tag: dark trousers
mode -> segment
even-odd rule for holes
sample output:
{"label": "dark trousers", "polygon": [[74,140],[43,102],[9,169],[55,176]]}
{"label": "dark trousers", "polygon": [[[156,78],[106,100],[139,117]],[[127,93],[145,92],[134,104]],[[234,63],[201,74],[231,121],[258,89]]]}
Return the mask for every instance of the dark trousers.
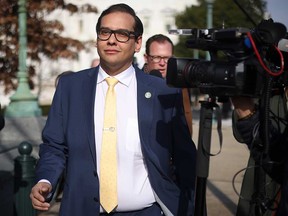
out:
{"label": "dark trousers", "polygon": [[126,212],[112,212],[108,214],[106,213],[100,213],[100,216],[163,216],[164,214],[161,209],[159,205],[156,203],[153,204],[153,205],[144,209],[136,211]]}

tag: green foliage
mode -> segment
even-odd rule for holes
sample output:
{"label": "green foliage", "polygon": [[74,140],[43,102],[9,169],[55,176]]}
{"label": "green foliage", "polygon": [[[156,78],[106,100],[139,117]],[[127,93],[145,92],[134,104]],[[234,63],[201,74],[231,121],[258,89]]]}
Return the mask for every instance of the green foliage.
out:
{"label": "green foliage", "polygon": [[[222,28],[244,27],[250,29],[254,27],[253,23],[249,19],[242,11],[234,2],[233,0],[215,0],[213,4],[213,28],[221,29]],[[206,19],[207,21],[207,5],[205,0],[198,0],[198,6],[194,5],[186,8],[184,12],[176,16],[176,24],[177,28],[198,28],[203,29],[207,28]],[[266,11],[266,2],[263,0],[241,0],[241,5],[244,9],[249,15],[256,24],[260,23],[264,16],[264,12]],[[180,36],[179,43],[175,47],[175,55],[181,57],[193,57],[193,49],[187,48],[185,44],[189,36]],[[201,58],[205,58],[205,53],[201,50],[199,56]]]}
{"label": "green foliage", "polygon": [[[51,60],[55,60],[59,58],[74,59],[78,57],[78,53],[85,48],[85,43],[71,38],[61,36],[61,34],[64,30],[62,23],[58,20],[46,20],[45,18],[55,10],[60,9],[64,11],[67,11],[72,14],[80,11],[84,13],[97,13],[97,8],[87,4],[81,6],[77,6],[72,4],[66,4],[64,0],[26,0],[27,22],[27,57],[30,61],[27,61],[27,70],[30,87],[33,88],[33,82],[31,78],[35,75],[35,69],[34,65],[41,60],[40,56],[44,56]],[[2,86],[4,83],[6,93],[16,88],[17,84],[16,76],[18,71],[18,20],[18,0],[0,0],[0,82]]]}

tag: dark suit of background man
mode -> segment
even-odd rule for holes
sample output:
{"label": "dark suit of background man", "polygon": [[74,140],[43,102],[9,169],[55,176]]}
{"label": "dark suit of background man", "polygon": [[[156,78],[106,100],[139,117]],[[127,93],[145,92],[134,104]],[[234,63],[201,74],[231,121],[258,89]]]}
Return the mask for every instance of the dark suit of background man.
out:
{"label": "dark suit of background man", "polygon": [[[49,210],[50,204],[44,200],[53,194],[62,171],[66,170],[66,178],[60,210],[60,216],[137,215],[157,216],[164,215],[193,215],[195,178],[195,146],[191,140],[183,112],[181,90],[167,87],[164,80],[146,74],[132,64],[134,53],[140,50],[142,41],[143,25],[132,8],[124,4],[116,4],[101,13],[96,26],[97,36],[97,48],[100,59],[100,66],[66,75],[60,78],[46,124],[43,131],[43,143],[40,147],[36,176],[37,184],[33,187],[30,195],[34,208],[41,210]],[[117,99],[117,160],[118,168],[117,185],[118,203],[109,215],[101,204],[99,191],[101,175],[99,171],[100,163],[100,150],[103,133],[103,121],[105,97],[108,86],[104,79],[108,77],[114,77],[119,81],[114,88]],[[176,169],[172,174],[171,167],[171,157]],[[173,181],[172,175],[176,176],[177,182]]]}

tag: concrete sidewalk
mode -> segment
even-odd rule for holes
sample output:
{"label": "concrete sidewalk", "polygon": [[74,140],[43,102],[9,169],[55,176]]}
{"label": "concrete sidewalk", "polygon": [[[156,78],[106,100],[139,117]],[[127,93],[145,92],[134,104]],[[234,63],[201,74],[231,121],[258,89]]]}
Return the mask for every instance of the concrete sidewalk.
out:
{"label": "concrete sidewalk", "polygon": [[[238,196],[233,189],[232,181],[235,174],[242,169],[245,168],[248,160],[249,153],[246,146],[237,142],[233,137],[231,125],[231,119],[222,121],[223,145],[221,151],[218,155],[210,157],[209,170],[209,175],[207,181],[206,190],[207,188],[206,196],[207,210],[208,216],[231,216],[235,215],[238,201]],[[216,154],[220,150],[220,146],[218,134],[216,128],[217,124],[213,123],[211,143],[211,154]],[[54,216],[58,215],[60,203],[54,203],[49,211],[40,213],[39,216]],[[199,121],[194,119],[193,126],[193,139],[197,147],[198,145]],[[235,180],[234,184],[237,191],[240,192],[242,179],[244,173],[240,173]]]}

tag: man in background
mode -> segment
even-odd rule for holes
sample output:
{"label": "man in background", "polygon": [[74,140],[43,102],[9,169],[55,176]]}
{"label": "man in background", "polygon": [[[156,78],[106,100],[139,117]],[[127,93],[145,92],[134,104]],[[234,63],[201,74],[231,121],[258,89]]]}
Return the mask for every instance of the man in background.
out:
{"label": "man in background", "polygon": [[150,71],[154,70],[158,70],[161,74],[163,78],[166,78],[167,72],[167,63],[169,58],[173,56],[174,52],[174,47],[173,43],[170,38],[162,34],[156,34],[149,38],[146,43],[146,53],[144,54],[145,64],[146,62],[145,72],[149,73]]}
{"label": "man in background", "polygon": [[[161,77],[165,79],[167,74],[167,67],[168,59],[173,56],[174,52],[174,47],[173,43],[170,38],[162,34],[156,34],[149,38],[146,43],[146,52],[144,55],[145,63],[143,69],[145,73],[150,73],[153,75]],[[190,92],[188,88],[183,88],[182,91],[183,98],[183,102],[185,113],[186,120],[188,125],[191,137],[193,133],[192,120],[192,116],[190,96]]]}

